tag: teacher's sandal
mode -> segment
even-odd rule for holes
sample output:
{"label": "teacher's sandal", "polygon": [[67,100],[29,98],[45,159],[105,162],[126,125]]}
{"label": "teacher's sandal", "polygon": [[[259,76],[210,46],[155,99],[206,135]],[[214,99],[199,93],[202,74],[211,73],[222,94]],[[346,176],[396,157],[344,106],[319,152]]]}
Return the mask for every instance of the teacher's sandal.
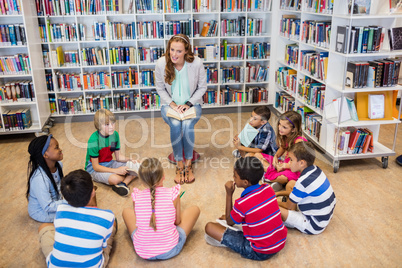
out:
{"label": "teacher's sandal", "polygon": [[193,176],[194,177],[190,178],[190,171],[193,171],[192,166],[193,165],[188,165],[190,166],[185,166],[186,177],[186,181],[184,181],[188,184],[190,184],[194,182],[195,180],[194,173]]}
{"label": "teacher's sandal", "polygon": [[176,166],[176,176],[179,175],[179,181],[176,181],[176,179],[173,181],[177,184],[180,184],[181,185],[185,183],[184,173],[184,171],[185,173],[184,168],[179,168],[181,167]]}

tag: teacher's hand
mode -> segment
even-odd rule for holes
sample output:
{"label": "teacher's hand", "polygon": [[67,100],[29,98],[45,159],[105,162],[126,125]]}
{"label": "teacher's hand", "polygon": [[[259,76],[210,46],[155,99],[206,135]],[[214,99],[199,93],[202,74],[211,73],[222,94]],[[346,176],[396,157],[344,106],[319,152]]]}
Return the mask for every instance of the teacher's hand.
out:
{"label": "teacher's hand", "polygon": [[180,113],[183,113],[190,108],[189,106],[185,104],[186,105],[179,105],[176,107],[176,111]]}

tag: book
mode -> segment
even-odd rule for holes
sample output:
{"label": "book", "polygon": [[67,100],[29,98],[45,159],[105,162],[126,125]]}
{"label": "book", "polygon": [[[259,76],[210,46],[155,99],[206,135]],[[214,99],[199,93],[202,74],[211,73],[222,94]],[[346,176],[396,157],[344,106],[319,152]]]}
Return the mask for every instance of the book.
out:
{"label": "book", "polygon": [[402,27],[398,27],[394,28],[390,28],[388,31],[389,41],[391,50],[401,50],[402,48]]}
{"label": "book", "polygon": [[347,97],[345,98],[347,103],[352,120],[357,121],[359,121],[355,104],[354,99]]}
{"label": "book", "polygon": [[140,166],[140,163],[137,162],[127,161],[126,165],[127,169],[127,170],[130,174],[131,175],[138,175],[139,170]]}
{"label": "book", "polygon": [[[353,14],[370,14],[371,0],[354,0],[353,10]],[[352,7],[352,0],[349,0],[349,14],[351,13]]]}
{"label": "book", "polygon": [[173,109],[171,108],[169,108],[166,115],[169,117],[171,117],[181,121],[188,119],[195,118],[196,116],[196,112],[194,107],[191,107],[191,108],[187,110],[183,113],[179,113]]}
{"label": "book", "polygon": [[241,144],[246,147],[249,147],[251,143],[257,135],[259,132],[258,130],[253,127],[248,123],[247,123],[241,132],[240,131],[239,137]]}
{"label": "book", "polygon": [[402,0],[389,0],[389,3],[390,13],[402,13]]}
{"label": "book", "polygon": [[369,94],[368,99],[369,100],[368,105],[368,114],[370,119],[377,119],[384,118],[384,110],[385,96],[382,94]]}
{"label": "book", "polygon": [[336,44],[335,48],[336,52],[344,53],[348,52],[346,50],[348,41],[349,29],[349,27],[347,26],[337,26]]}
{"label": "book", "polygon": [[236,224],[232,226],[228,225],[226,221],[227,220],[216,219],[216,223],[217,222],[223,226],[230,229],[234,231],[242,231],[242,225],[238,225]]}

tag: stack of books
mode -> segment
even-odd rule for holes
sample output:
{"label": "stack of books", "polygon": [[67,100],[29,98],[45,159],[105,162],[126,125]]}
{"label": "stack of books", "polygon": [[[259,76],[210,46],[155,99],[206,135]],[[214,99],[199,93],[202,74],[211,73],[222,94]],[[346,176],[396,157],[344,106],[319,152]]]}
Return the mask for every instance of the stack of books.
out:
{"label": "stack of books", "polygon": [[27,109],[26,109],[4,110],[2,114],[3,115],[4,125],[6,131],[10,131],[21,130],[29,128],[33,125],[32,124],[31,112],[29,108]]}

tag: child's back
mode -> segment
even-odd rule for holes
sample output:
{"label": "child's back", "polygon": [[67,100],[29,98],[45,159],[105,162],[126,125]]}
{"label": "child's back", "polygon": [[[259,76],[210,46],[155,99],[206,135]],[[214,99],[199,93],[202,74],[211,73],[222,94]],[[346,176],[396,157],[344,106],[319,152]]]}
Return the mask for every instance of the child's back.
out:
{"label": "child's back", "polygon": [[241,197],[235,201],[231,215],[234,222],[238,224],[242,224],[244,235],[251,243],[252,248],[257,252],[266,254],[270,254],[278,252],[285,246],[287,231],[280,216],[280,210],[276,198],[275,193],[271,187],[267,184],[260,185],[256,184],[245,189],[243,192]]}
{"label": "child's back", "polygon": [[176,215],[176,210],[173,201],[178,197],[180,190],[180,185],[171,188],[159,187],[155,188],[155,206],[156,230],[153,229],[149,224],[152,212],[150,189],[146,189],[142,191],[135,188],[134,187],[132,196],[135,203],[135,212],[138,228],[133,237],[135,250],[140,257],[147,259],[154,256],[167,252],[177,244],[179,235],[175,225]]}

